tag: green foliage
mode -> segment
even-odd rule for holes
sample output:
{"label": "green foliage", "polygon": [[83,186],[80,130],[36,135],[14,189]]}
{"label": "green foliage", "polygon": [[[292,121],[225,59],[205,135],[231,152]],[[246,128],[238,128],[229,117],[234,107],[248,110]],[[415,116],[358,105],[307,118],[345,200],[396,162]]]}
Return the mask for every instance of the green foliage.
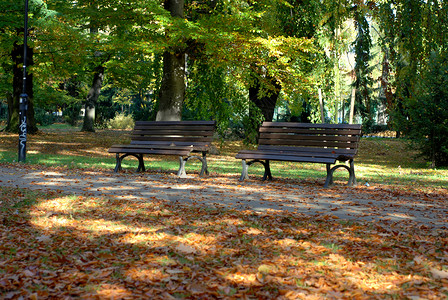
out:
{"label": "green foliage", "polygon": [[36,124],[43,126],[47,126],[52,124],[55,122],[56,118],[51,112],[48,112],[41,108],[37,107],[35,107],[35,118]]}
{"label": "green foliage", "polygon": [[362,122],[364,129],[369,131],[374,124],[374,120],[373,119],[377,104],[373,96],[373,91],[372,87],[373,83],[372,72],[373,68],[371,66],[372,56],[371,52],[372,42],[370,34],[370,26],[367,20],[366,12],[365,8],[361,6],[357,6],[354,17],[357,34],[354,44],[355,56],[355,66],[354,70],[356,75],[356,79],[353,85],[356,90],[355,99],[355,113],[361,116]]}
{"label": "green foliage", "polygon": [[432,52],[426,68],[423,72],[414,94],[407,100],[406,112],[409,117],[406,122],[408,135],[416,148],[420,150],[421,154],[430,161],[432,167],[448,166],[448,56],[445,51],[444,53]]}
{"label": "green foliage", "polygon": [[134,127],[135,123],[131,115],[128,115],[124,113],[119,113],[112,119],[108,121],[106,127],[109,129],[131,129]]}
{"label": "green foliage", "polygon": [[247,100],[244,96],[241,85],[240,87],[228,77],[226,75],[225,69],[221,68],[214,68],[208,64],[197,61],[191,68],[191,72],[188,79],[188,86],[186,96],[186,106],[183,115],[184,120],[217,120],[217,132],[223,138],[228,136],[228,128],[239,127],[235,124],[240,124],[247,113]]}

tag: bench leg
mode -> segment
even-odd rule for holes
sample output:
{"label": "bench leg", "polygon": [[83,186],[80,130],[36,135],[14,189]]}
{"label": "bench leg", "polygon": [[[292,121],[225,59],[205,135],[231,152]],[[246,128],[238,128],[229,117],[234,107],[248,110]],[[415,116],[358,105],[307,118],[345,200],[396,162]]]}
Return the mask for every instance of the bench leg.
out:
{"label": "bench leg", "polygon": [[356,180],[354,168],[354,162],[351,158],[350,162],[350,166],[344,165],[337,165],[330,168],[330,164],[326,164],[327,174],[326,183],[325,181],[324,187],[326,188],[332,185],[333,185],[333,174],[336,169],[341,168],[341,167],[346,169],[349,173],[348,186],[356,186]]}
{"label": "bench leg", "polygon": [[143,154],[137,154],[139,155],[135,155],[135,158],[136,156],[139,162],[138,169],[137,167],[137,172],[145,172],[145,168],[143,158]]}
{"label": "bench leg", "polygon": [[200,171],[200,176],[210,175],[209,174],[207,162],[206,156],[206,152],[202,152],[202,158],[198,158],[201,160],[202,164],[201,173]]}
{"label": "bench leg", "polygon": [[263,177],[263,181],[267,180],[265,179],[272,180],[272,176],[270,168],[270,161],[268,160],[264,161],[266,162],[259,161],[264,165],[265,169],[264,175]]}
{"label": "bench leg", "polygon": [[333,185],[333,175],[334,169],[332,169],[330,164],[326,164],[327,175],[325,184],[324,185],[325,189],[326,188],[330,186]]}
{"label": "bench leg", "polygon": [[240,178],[239,181],[244,181],[244,180],[249,178],[248,174],[248,170],[249,166],[256,162],[262,163],[265,169],[264,175],[262,180],[265,181],[263,180],[269,179],[267,180],[272,180],[272,176],[270,168],[270,162],[269,160],[263,161],[256,159],[248,162],[247,163],[245,159],[242,159],[242,173]]}
{"label": "bench leg", "polygon": [[187,163],[188,158],[185,159],[181,156],[179,156],[180,167],[179,168],[177,175],[178,177],[185,178],[187,177],[185,167],[186,161]]}
{"label": "bench leg", "polygon": [[355,177],[354,163],[353,159],[350,159],[349,176],[348,185],[351,186],[356,186],[357,184],[356,175]]}
{"label": "bench leg", "polygon": [[248,169],[249,165],[247,164],[245,159],[243,159],[242,162],[242,171],[241,176],[239,180],[240,181],[244,181],[244,180],[249,178],[248,175]]}
{"label": "bench leg", "polygon": [[121,163],[122,158],[120,156],[118,152],[116,155],[116,165],[114,171],[116,173],[122,170]]}
{"label": "bench leg", "polygon": [[181,177],[185,178],[187,177],[185,167],[187,161],[193,158],[196,158],[200,160],[202,164],[201,170],[200,172],[200,176],[208,175],[209,174],[207,162],[206,157],[206,152],[202,152],[202,157],[196,156],[189,156],[185,158],[184,159],[181,155],[179,158],[180,162],[179,172],[178,170],[178,176]]}
{"label": "bench leg", "polygon": [[138,160],[138,166],[136,171],[139,172],[143,171],[144,173],[145,169],[143,158],[143,154],[129,154],[131,153],[123,154],[121,157],[119,153],[117,153],[116,156],[116,165],[114,171],[114,172],[118,172],[122,170],[121,163],[124,158],[128,156],[133,156],[137,158]]}

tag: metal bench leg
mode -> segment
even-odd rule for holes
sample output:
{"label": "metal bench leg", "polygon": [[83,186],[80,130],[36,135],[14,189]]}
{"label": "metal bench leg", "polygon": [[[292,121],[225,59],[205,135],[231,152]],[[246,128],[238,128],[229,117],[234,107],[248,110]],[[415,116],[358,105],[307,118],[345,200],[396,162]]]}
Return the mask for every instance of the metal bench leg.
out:
{"label": "metal bench leg", "polygon": [[356,175],[355,177],[354,163],[353,159],[350,159],[349,175],[348,186],[356,186],[357,184]]}
{"label": "metal bench leg", "polygon": [[333,173],[335,169],[331,169],[330,164],[326,164],[327,175],[326,180],[324,186],[326,188],[332,185],[333,185]]}
{"label": "metal bench leg", "polygon": [[267,180],[265,179],[272,180],[272,176],[270,168],[270,161],[268,160],[264,161],[266,162],[261,162],[264,166],[265,170],[263,178],[263,181]]}
{"label": "metal bench leg", "polygon": [[202,166],[200,174],[200,176],[209,175],[208,167],[207,162],[206,156],[206,152],[202,152],[202,158],[200,158],[201,162],[202,162]]}
{"label": "metal bench leg", "polygon": [[138,169],[137,167],[137,172],[145,172],[145,168],[143,158],[143,154],[139,154],[134,156],[138,157],[137,158],[139,162]]}
{"label": "metal bench leg", "polygon": [[244,180],[249,178],[248,175],[248,169],[249,165],[247,164],[245,159],[243,159],[242,162],[242,171],[241,176],[239,180],[240,181],[244,181]]}
{"label": "metal bench leg", "polygon": [[187,163],[188,158],[185,159],[181,156],[179,156],[179,158],[180,166],[178,171],[177,176],[183,178],[187,178],[185,167],[186,161]]}
{"label": "metal bench leg", "polygon": [[137,158],[138,160],[138,166],[136,171],[139,172],[145,172],[145,168],[143,158],[143,154],[126,153],[121,156],[120,155],[118,152],[116,155],[116,165],[114,171],[114,172],[118,172],[122,170],[122,168],[121,163],[124,158],[128,156],[133,156]]}
{"label": "metal bench leg", "polygon": [[119,153],[117,153],[116,156],[116,165],[114,171],[116,173],[122,170],[121,163],[122,157],[121,159]]}
{"label": "metal bench leg", "polygon": [[353,160],[350,160],[350,166],[339,164],[341,165],[332,166],[334,167],[330,168],[330,164],[327,164],[327,177],[324,186],[326,188],[332,185],[333,185],[333,174],[336,169],[341,168],[346,168],[349,173],[348,186],[355,186],[356,184],[356,179],[354,169],[354,164]]}

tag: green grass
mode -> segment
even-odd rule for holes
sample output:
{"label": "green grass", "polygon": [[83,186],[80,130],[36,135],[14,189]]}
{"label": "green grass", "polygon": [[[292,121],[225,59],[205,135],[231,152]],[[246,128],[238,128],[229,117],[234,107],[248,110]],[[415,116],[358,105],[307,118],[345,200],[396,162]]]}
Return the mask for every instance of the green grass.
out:
{"label": "green grass", "polygon": [[[65,124],[55,124],[45,127],[40,127],[41,133],[35,136],[30,135],[26,160],[30,164],[62,167],[67,169],[88,168],[107,170],[113,170],[115,166],[115,156],[107,153],[107,149],[114,143],[126,142],[128,131],[118,131],[98,130],[94,133],[81,133],[78,127],[71,127]],[[429,169],[427,162],[417,156],[416,152],[408,148],[405,140],[401,139],[379,138],[362,138],[358,155],[355,159],[355,167],[358,183],[372,185],[379,184],[392,185],[403,187],[438,189],[448,187],[448,169]],[[209,170],[212,175],[225,175],[238,178],[241,171],[241,161],[234,158],[239,149],[250,149],[239,142],[229,141],[221,142],[216,140],[215,144],[220,154],[209,154],[208,159]],[[326,172],[325,165],[321,164],[282,162],[272,161],[271,166],[271,171],[274,178],[292,179],[298,183],[302,180],[312,181],[317,179],[320,183],[325,180]],[[150,172],[165,172],[176,173],[179,167],[178,157],[169,156],[153,156],[145,155],[145,168]],[[17,141],[17,135],[6,134],[2,137],[9,142],[0,143],[0,162],[14,163],[18,160]],[[256,180],[260,180],[265,170],[260,163],[255,163],[249,169],[249,177]],[[186,165],[187,174],[198,174],[201,168],[200,160],[192,159]],[[122,163],[123,170],[135,171],[139,162],[131,156],[124,159]],[[344,169],[338,169],[334,174],[335,183],[345,183],[348,178],[348,172]]]}

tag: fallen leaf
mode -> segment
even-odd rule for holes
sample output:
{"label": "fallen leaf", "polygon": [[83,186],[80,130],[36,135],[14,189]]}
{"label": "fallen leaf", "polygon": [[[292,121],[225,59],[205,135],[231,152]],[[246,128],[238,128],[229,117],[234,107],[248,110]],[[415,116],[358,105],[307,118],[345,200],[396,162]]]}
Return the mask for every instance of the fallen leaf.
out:
{"label": "fallen leaf", "polygon": [[431,268],[430,273],[431,271],[432,276],[437,279],[448,279],[448,271],[439,270],[434,268]]}
{"label": "fallen leaf", "polygon": [[196,249],[193,248],[193,247],[186,245],[182,243],[178,244],[180,245],[177,245],[176,250],[185,254],[191,254],[196,253]]}

